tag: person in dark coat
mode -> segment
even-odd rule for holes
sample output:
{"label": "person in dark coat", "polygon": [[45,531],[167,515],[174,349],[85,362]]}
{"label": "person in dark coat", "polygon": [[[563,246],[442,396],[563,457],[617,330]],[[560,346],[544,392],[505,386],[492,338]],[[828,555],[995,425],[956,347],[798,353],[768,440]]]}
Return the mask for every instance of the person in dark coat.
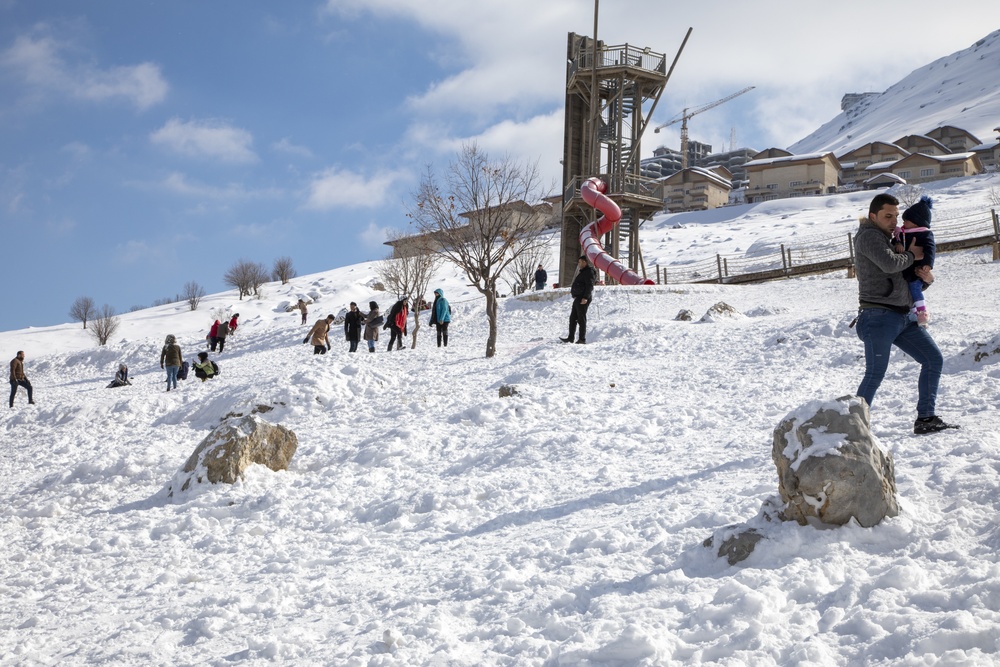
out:
{"label": "person in dark coat", "polygon": [[23,387],[27,390],[28,404],[34,404],[33,395],[33,387],[24,372],[23,363],[25,356],[23,351],[17,351],[15,358],[10,361],[10,383],[11,389],[9,403],[9,407],[13,408],[14,404],[14,400],[18,387]]}
{"label": "person in dark coat", "polygon": [[535,290],[538,291],[543,290],[547,281],[547,273],[544,269],[542,264],[539,264],[537,269],[534,275],[535,285]]}
{"label": "person in dark coat", "polygon": [[132,385],[128,378],[128,369],[126,364],[121,363],[112,382],[106,388],[114,388],[128,385]]}
{"label": "person in dark coat", "polygon": [[218,343],[218,352],[222,352],[224,348],[227,336],[230,332],[229,324],[225,320],[218,325],[216,339]]}
{"label": "person in dark coat", "polygon": [[919,201],[905,210],[901,217],[903,225],[897,227],[894,236],[897,252],[913,243],[921,247],[923,251],[923,258],[914,261],[912,265],[903,270],[903,278],[907,281],[913,302],[913,312],[919,326],[927,326],[930,318],[924,296],[924,289],[929,286],[917,274],[917,270],[924,266],[933,269],[936,252],[936,245],[933,232],[930,228],[931,220],[932,199],[923,195]]}
{"label": "person in dark coat", "polygon": [[587,318],[587,312],[592,299],[593,288],[596,281],[596,272],[589,264],[586,255],[581,255],[578,260],[578,271],[572,283],[570,291],[573,301],[569,322],[569,336],[561,339],[563,343],[572,343],[579,325],[579,338],[575,339],[577,344],[586,344]]}
{"label": "person in dark coat", "polygon": [[351,302],[349,312],[345,315],[344,326],[345,336],[350,345],[349,352],[353,353],[357,351],[359,341],[361,337],[364,320],[364,316],[358,308],[356,302]]}
{"label": "person in dark coat", "polygon": [[384,323],[384,319],[381,315],[377,302],[371,301],[369,304],[369,311],[366,317],[365,322],[364,338],[367,342],[370,354],[375,352],[375,344],[378,340],[379,334],[379,327]]}
{"label": "person in dark coat", "polygon": [[431,310],[430,323],[436,327],[437,341],[437,347],[442,347],[442,341],[445,348],[448,344],[448,326],[451,320],[451,310],[450,305],[443,295],[443,290],[439,288],[434,291],[435,297]]}
{"label": "person in dark coat", "polygon": [[390,338],[387,350],[391,352],[395,343],[400,351],[403,347],[403,337],[407,334],[408,308],[408,297],[404,296],[393,305],[390,310],[383,327],[390,330]]}

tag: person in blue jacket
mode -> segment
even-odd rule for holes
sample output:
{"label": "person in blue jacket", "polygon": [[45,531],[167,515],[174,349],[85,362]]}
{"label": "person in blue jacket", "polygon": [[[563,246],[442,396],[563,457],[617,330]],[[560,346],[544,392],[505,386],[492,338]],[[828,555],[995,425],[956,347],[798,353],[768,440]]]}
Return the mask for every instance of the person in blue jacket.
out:
{"label": "person in blue jacket", "polygon": [[443,294],[443,290],[439,288],[434,291],[435,298],[431,310],[430,324],[435,325],[437,334],[437,347],[447,347],[448,343],[448,326],[451,320],[451,310],[450,305]]}

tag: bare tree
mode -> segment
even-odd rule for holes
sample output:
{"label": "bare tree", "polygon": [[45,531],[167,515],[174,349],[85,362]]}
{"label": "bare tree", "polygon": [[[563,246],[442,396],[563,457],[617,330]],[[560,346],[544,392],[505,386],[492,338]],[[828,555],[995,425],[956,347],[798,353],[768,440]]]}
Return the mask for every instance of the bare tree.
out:
{"label": "bare tree", "polygon": [[92,323],[91,335],[94,337],[100,346],[104,346],[115,333],[118,329],[120,325],[120,319],[116,314],[115,309],[108,304],[104,304],[102,308],[95,313],[95,317]]}
{"label": "bare tree", "polygon": [[900,202],[901,208],[907,208],[918,202],[923,193],[923,189],[918,185],[912,184],[897,184],[888,189],[887,193],[897,198]]}
{"label": "bare tree", "polygon": [[183,297],[187,302],[191,311],[197,310],[197,309],[202,299],[205,295],[205,291],[200,284],[194,281],[188,281],[183,288]]}
{"label": "bare tree", "polygon": [[994,208],[1000,208],[1000,190],[995,186],[991,186],[988,192],[988,196],[991,204]]}
{"label": "bare tree", "polygon": [[260,296],[260,287],[270,278],[265,266],[259,263],[255,263],[241,258],[227,270],[223,277],[224,283],[238,290],[240,301],[245,296],[253,294]]}
{"label": "bare tree", "polygon": [[531,248],[527,248],[512,261],[504,278],[511,292],[515,294],[520,294],[528,290],[533,283],[536,269],[546,252],[546,244],[542,238],[536,238],[535,242]]}
{"label": "bare tree", "polygon": [[440,264],[440,257],[433,250],[427,236],[406,236],[399,232],[392,232],[389,240],[394,241],[396,258],[390,257],[383,260],[376,266],[376,274],[389,292],[395,292],[397,296],[408,295],[412,297],[411,306],[415,325],[410,329],[411,341],[411,349],[416,347],[418,333],[420,326],[420,301],[428,289],[430,280]]}
{"label": "bare tree", "polygon": [[92,298],[85,296],[81,296],[74,301],[69,312],[70,317],[74,320],[82,322],[84,330],[86,329],[88,321],[96,315],[96,305]]}
{"label": "bare tree", "polygon": [[284,285],[288,283],[290,279],[294,278],[297,274],[293,266],[292,259],[286,256],[282,256],[274,260],[271,274],[272,280],[279,281]]}
{"label": "bare tree", "polygon": [[463,145],[456,160],[449,165],[443,186],[439,185],[433,172],[429,166],[414,194],[415,202],[408,214],[419,232],[435,239],[434,251],[459,267],[485,299],[489,331],[486,347],[486,358],[493,357],[496,351],[498,306],[497,299],[497,284],[505,270],[521,254],[531,250],[544,227],[544,220],[531,205],[542,197],[537,163],[520,164],[508,156],[494,161],[474,144]]}

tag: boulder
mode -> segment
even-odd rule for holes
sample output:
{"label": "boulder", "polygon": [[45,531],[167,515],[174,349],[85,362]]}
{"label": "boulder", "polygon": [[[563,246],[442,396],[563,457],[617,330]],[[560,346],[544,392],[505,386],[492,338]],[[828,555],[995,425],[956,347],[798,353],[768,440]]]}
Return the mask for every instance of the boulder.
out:
{"label": "boulder", "polygon": [[719,302],[711,307],[699,321],[705,323],[719,321],[723,319],[735,319],[744,318],[745,316],[734,308],[724,302]]}
{"label": "boulder", "polygon": [[498,395],[500,398],[517,396],[521,394],[520,393],[515,385],[504,385],[499,388]]}
{"label": "boulder", "polygon": [[253,464],[264,465],[275,471],[285,470],[297,448],[297,436],[284,426],[269,424],[255,414],[245,416],[226,420],[212,431],[198,446],[168,487],[168,497],[172,497],[175,492],[187,491],[193,483],[233,483],[242,478],[246,469]]}
{"label": "boulder", "polygon": [[772,457],[778,471],[780,496],[784,504],[781,518],[806,524],[811,517],[828,524],[843,525],[853,518],[864,527],[874,526],[884,518],[898,515],[893,460],[891,454],[882,450],[877,439],[870,431],[870,413],[866,401],[856,396],[845,396],[835,400],[813,401],[788,414],[773,431]]}
{"label": "boulder", "polygon": [[677,321],[689,321],[693,320],[694,314],[691,310],[685,309],[681,309],[678,313],[674,319]]}

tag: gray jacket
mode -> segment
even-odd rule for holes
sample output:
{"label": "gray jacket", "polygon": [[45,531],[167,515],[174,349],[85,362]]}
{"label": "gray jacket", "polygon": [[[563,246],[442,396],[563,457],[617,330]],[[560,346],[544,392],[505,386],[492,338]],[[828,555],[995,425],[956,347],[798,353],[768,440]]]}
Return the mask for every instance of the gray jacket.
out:
{"label": "gray jacket", "polygon": [[891,237],[887,235],[873,223],[863,218],[854,240],[856,272],[859,285],[859,299],[861,307],[885,307],[896,310],[908,311],[912,305],[912,300],[906,280],[902,277],[902,271],[914,263],[914,255],[908,251],[896,253],[891,243]]}

